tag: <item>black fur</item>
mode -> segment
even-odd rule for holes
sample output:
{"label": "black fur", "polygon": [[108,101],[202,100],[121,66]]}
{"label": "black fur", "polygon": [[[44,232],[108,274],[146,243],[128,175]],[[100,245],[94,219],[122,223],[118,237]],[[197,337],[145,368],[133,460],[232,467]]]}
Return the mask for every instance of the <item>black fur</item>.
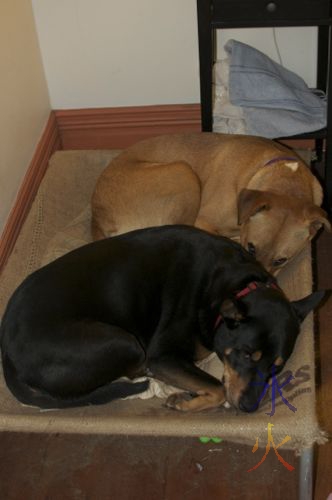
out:
{"label": "black fur", "polygon": [[[264,286],[238,300],[234,299],[235,293],[254,280],[266,285],[274,279],[240,245],[225,238],[210,235],[200,230],[184,226],[167,226],[140,230],[89,244],[67,254],[28,276],[10,298],[1,326],[1,344],[3,368],[8,387],[21,402],[46,408],[58,408],[103,403],[145,390],[148,384],[114,380],[124,376],[133,377],[146,372],[195,394],[197,387],[220,386],[221,382],[199,370],[194,364],[196,341],[215,351],[221,359],[225,359],[225,349],[232,348],[226,360],[248,383],[239,400],[232,403],[247,411],[257,397],[257,388],[251,385],[259,370],[268,378],[274,361],[279,355],[285,362],[292,352],[302,318],[322,299],[322,294],[313,294],[298,304],[290,303],[281,291]],[[229,298],[241,315],[241,319],[233,319],[224,312],[224,321],[215,329],[213,324]],[[247,355],[261,349],[264,356],[254,363]]]}

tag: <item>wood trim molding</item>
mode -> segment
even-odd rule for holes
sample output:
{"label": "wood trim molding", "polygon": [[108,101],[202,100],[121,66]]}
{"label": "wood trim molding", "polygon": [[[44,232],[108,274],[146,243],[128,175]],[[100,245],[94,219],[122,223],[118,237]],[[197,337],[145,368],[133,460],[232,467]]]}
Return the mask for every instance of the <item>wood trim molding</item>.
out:
{"label": "wood trim molding", "polygon": [[117,149],[127,147],[137,141],[156,135],[180,132],[192,132],[201,130],[200,104],[185,104],[183,105],[166,105],[108,108],[100,108],[65,110],[56,110],[55,114],[63,149]]}
{"label": "wood trim molding", "polygon": [[[63,149],[122,149],[138,141],[152,136],[170,133],[185,132],[201,132],[201,104],[184,104],[182,105],[163,105],[107,108],[92,108],[65,110],[56,110],[55,114]],[[307,149],[314,149],[314,140],[289,140],[285,139],[280,141],[291,147]]]}
{"label": "wood trim molding", "polygon": [[41,181],[47,168],[50,157],[56,150],[61,149],[61,141],[58,130],[55,113],[52,111],[39,142],[17,195],[15,203],[10,213],[0,239],[0,273],[4,266],[11,252],[28,213]]}
{"label": "wood trim molding", "polygon": [[282,139],[284,140],[280,140],[280,142],[291,148],[298,149],[303,149],[314,150],[315,148],[315,140],[313,139]]}
{"label": "wood trim molding", "polygon": [[7,261],[16,241],[48,165],[49,159],[54,152],[61,149],[99,149],[124,148],[141,139],[165,133],[200,131],[200,104],[185,104],[183,105],[167,105],[109,108],[100,108],[65,110],[52,111],[17,195],[16,200],[0,238],[0,273]]}

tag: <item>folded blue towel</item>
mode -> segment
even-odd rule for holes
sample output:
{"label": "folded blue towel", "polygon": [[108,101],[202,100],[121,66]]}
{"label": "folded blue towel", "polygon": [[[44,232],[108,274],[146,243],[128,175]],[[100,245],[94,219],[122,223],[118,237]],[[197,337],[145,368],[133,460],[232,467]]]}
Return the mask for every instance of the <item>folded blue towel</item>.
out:
{"label": "folded blue towel", "polygon": [[242,106],[249,134],[266,136],[272,138],[293,135],[320,129],[326,127],[326,101],[320,98],[311,91],[302,78],[272,60],[261,52],[243,43],[230,39],[224,47],[229,56],[229,93],[231,104],[238,106]]}

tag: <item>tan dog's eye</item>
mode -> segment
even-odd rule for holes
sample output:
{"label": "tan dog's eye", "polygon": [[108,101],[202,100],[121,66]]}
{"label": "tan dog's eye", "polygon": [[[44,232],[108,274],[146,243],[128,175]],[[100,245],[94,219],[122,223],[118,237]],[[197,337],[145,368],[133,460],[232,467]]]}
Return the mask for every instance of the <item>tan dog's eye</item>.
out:
{"label": "tan dog's eye", "polygon": [[248,245],[248,252],[253,256],[257,255],[256,254],[256,249],[253,243],[249,242]]}
{"label": "tan dog's eye", "polygon": [[281,266],[287,262],[287,258],[279,258],[281,259],[276,259],[272,264],[274,268],[279,267]]}

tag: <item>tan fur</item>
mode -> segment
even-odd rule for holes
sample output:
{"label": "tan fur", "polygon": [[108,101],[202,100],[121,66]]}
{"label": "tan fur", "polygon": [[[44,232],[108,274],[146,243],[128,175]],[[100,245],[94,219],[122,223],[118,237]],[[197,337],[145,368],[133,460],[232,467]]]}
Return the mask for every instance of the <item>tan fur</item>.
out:
{"label": "tan fur", "polygon": [[216,408],[222,405],[226,400],[224,388],[221,386],[213,389],[205,390],[206,389],[197,391],[197,396],[191,399],[187,399],[187,394],[182,392],[177,393],[170,395],[166,401],[166,406],[170,408],[176,409],[182,411],[189,411],[193,412],[207,409]]}
{"label": "tan fur", "polygon": [[241,396],[244,391],[248,385],[249,380],[243,380],[239,375],[229,364],[226,359],[224,361],[224,385],[226,396],[227,401],[234,406],[237,407]]}
{"label": "tan fur", "polygon": [[[281,266],[275,266],[277,260],[286,259],[285,264],[304,247],[322,225],[331,228],[325,213],[319,206],[322,201],[322,190],[317,180],[299,157],[287,148],[267,139],[249,136],[207,133],[163,135],[140,142],[129,148],[112,161],[99,178],[92,199],[92,236],[97,239],[144,227],[168,224],[183,224],[194,225],[210,232],[238,239],[247,248],[249,242],[255,245],[257,257],[269,271],[276,273]],[[271,160],[281,156],[294,157],[295,161],[285,160],[266,165]]]}

